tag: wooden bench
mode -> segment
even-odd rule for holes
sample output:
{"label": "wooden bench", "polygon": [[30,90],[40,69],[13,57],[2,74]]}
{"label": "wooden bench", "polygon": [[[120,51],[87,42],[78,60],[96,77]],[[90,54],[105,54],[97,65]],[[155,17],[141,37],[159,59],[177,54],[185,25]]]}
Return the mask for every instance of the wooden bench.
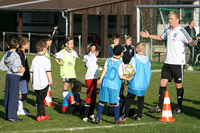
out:
{"label": "wooden bench", "polygon": [[166,53],[166,48],[164,47],[155,47],[153,51],[153,55],[154,59],[157,57],[158,57],[158,62],[160,62],[160,59],[161,55],[165,55]]}

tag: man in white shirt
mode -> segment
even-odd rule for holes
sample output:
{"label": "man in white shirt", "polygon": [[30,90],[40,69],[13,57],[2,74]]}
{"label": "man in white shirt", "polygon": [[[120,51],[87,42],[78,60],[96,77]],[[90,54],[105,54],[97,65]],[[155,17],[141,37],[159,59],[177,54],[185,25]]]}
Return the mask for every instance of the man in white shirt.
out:
{"label": "man in white shirt", "polygon": [[193,46],[193,45],[197,45],[198,39],[198,37],[194,42],[188,34],[186,30],[179,25],[180,18],[180,14],[179,13],[175,11],[176,12],[170,12],[169,15],[169,22],[170,26],[165,31],[162,35],[150,35],[147,31],[143,32],[144,31],[140,32],[140,36],[156,40],[167,40],[167,48],[165,61],[162,70],[160,83],[159,96],[159,104],[158,106],[151,109],[150,108],[150,112],[154,113],[156,112],[160,113],[162,111],[162,107],[164,99],[164,95],[168,81],[170,83],[173,77],[176,85],[177,91],[177,93],[178,105],[174,111],[172,112],[177,114],[182,112],[182,103],[183,95],[184,91],[182,83],[183,79],[183,74],[185,62],[185,54],[186,50],[185,48],[186,44]]}

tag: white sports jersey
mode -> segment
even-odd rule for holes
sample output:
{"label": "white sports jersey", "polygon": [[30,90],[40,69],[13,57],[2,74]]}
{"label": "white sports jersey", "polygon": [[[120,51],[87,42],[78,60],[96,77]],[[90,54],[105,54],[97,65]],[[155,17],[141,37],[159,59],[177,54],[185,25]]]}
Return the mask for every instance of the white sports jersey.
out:
{"label": "white sports jersey", "polygon": [[30,67],[30,72],[33,73],[33,85],[32,85],[34,90],[41,90],[48,86],[49,81],[47,76],[47,72],[51,72],[51,67],[50,58],[49,60],[46,56],[42,55],[36,55],[34,59],[32,60],[31,69]]}
{"label": "white sports jersey", "polygon": [[84,56],[83,62],[85,62],[86,69],[87,69],[85,77],[86,80],[91,79],[98,79],[98,64],[97,59],[94,53],[91,52],[89,53],[88,54]]}
{"label": "white sports jersey", "polygon": [[191,38],[185,29],[183,28],[180,25],[174,29],[171,28],[173,27],[170,27],[167,29],[165,31],[161,36],[161,37],[163,40],[167,40],[167,48],[165,62],[163,63],[169,64],[180,65],[184,65],[185,63],[186,43],[187,45]]}
{"label": "white sports jersey", "polygon": [[[118,72],[119,70],[119,75],[124,75],[125,74],[125,70],[124,63],[122,62],[119,67]],[[117,61],[120,60],[113,57],[110,59],[113,61]],[[104,65],[104,68],[107,68],[107,60],[109,59],[107,59]]]}

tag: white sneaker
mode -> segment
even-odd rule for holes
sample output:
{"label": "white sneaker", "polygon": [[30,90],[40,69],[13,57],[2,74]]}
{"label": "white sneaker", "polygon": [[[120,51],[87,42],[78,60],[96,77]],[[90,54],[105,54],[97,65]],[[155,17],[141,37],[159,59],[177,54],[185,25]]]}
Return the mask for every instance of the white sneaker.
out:
{"label": "white sneaker", "polygon": [[96,115],[94,114],[90,116],[88,120],[89,121],[93,121],[94,123]]}
{"label": "white sneaker", "polygon": [[97,116],[94,114],[89,117],[94,118]]}
{"label": "white sneaker", "polygon": [[18,110],[17,113],[18,117],[20,115],[24,115],[26,114],[22,111],[24,110]]}
{"label": "white sneaker", "polygon": [[22,110],[18,110],[17,113],[17,115],[32,115],[30,113],[23,109]]}
{"label": "white sneaker", "polygon": [[83,121],[87,122],[88,120],[88,118],[86,116],[84,119],[83,117]]}

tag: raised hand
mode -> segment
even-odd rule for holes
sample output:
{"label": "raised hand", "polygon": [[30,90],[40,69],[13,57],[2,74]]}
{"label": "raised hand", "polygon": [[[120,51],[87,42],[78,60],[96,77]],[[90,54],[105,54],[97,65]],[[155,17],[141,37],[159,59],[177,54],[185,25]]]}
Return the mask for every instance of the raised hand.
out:
{"label": "raised hand", "polygon": [[147,32],[145,29],[145,32],[143,31],[140,32],[140,36],[143,37],[148,38],[149,36],[148,30]]}

